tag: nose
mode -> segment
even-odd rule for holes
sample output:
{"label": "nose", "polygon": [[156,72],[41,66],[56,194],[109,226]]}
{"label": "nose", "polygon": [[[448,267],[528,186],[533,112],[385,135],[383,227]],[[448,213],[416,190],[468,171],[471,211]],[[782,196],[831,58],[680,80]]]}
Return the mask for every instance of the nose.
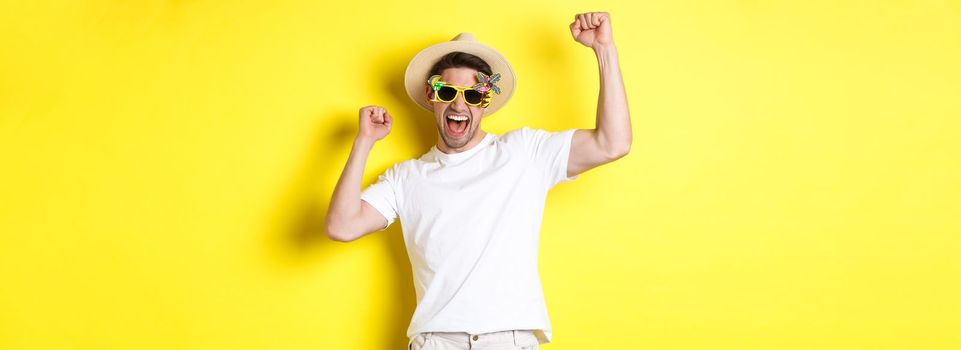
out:
{"label": "nose", "polygon": [[464,95],[459,93],[451,104],[454,109],[459,112],[466,111],[468,106],[467,106]]}

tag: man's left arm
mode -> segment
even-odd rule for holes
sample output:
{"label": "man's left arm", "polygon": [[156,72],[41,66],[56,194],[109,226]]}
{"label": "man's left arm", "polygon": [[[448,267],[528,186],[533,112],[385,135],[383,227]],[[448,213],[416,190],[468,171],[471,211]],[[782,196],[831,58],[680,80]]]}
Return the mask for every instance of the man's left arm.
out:
{"label": "man's left arm", "polygon": [[572,177],[598,166],[614,161],[628,154],[632,139],[632,132],[626,95],[619,66],[617,52],[613,39],[609,13],[604,12],[576,14],[574,22],[570,24],[571,34],[577,42],[593,49],[597,57],[600,76],[600,89],[597,108],[596,125],[595,129],[577,129],[573,136],[568,163],[567,175]]}

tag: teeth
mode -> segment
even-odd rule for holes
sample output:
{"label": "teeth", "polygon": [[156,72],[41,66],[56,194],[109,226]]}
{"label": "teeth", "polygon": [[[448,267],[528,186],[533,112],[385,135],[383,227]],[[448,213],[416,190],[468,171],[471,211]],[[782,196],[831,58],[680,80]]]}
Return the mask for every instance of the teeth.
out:
{"label": "teeth", "polygon": [[449,115],[448,118],[453,120],[460,121],[465,121],[469,118],[468,117],[459,115]]}

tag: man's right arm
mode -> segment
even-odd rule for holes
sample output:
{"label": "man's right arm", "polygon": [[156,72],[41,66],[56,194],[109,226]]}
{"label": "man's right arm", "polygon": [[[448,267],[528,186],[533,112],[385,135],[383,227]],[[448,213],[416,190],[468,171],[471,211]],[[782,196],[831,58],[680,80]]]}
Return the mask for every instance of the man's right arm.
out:
{"label": "man's right arm", "polygon": [[359,116],[359,130],[346,164],[335,188],[327,214],[325,224],[326,233],[329,238],[336,241],[347,242],[355,240],[367,234],[384,228],[387,224],[387,219],[369,204],[361,200],[361,184],[364,170],[368,156],[375,143],[389,134],[392,123],[392,118],[383,107],[373,106],[368,106],[360,109]]}

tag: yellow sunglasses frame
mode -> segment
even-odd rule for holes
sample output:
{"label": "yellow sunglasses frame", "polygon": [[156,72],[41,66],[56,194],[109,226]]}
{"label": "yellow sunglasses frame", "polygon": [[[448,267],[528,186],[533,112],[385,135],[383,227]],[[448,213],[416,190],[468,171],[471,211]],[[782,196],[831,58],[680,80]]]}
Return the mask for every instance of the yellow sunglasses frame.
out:
{"label": "yellow sunglasses frame", "polygon": [[[477,90],[472,87],[468,87],[453,85],[439,80],[439,76],[433,76],[427,82],[434,92],[431,101],[436,102],[450,103],[455,101],[459,95],[463,99],[465,104],[472,106],[479,106],[486,109],[489,106],[492,99],[492,95],[490,91],[486,92],[481,92],[484,96],[481,101],[475,104],[469,103],[464,95],[465,90]],[[456,90],[455,96],[450,101],[444,101],[438,97],[438,91],[443,87],[450,87]]]}

